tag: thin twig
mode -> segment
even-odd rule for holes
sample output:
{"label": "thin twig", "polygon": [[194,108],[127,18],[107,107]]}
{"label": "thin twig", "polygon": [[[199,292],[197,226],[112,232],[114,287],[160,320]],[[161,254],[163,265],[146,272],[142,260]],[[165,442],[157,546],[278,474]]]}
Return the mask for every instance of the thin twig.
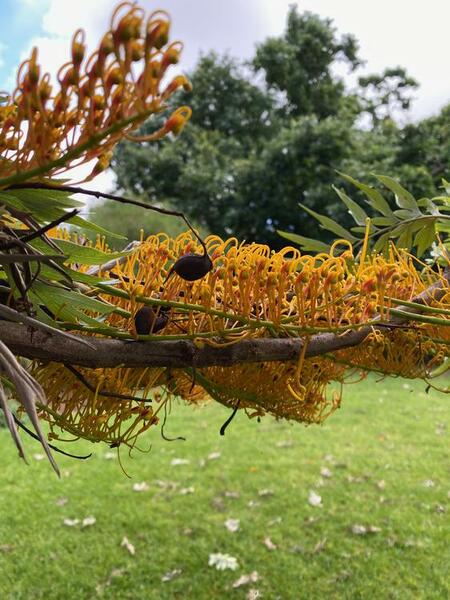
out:
{"label": "thin twig", "polygon": [[[57,447],[49,443],[48,444],[49,447],[56,452],[75,459],[84,460],[90,458],[92,455],[92,453],[84,456],[75,455],[64,451]],[[39,437],[32,431],[28,428],[13,414],[13,418],[18,427],[19,427],[35,440],[40,441]]]}
{"label": "thin twig", "polygon": [[75,186],[56,185],[38,182],[31,182],[23,184],[16,184],[11,186],[5,190],[12,189],[32,189],[59,190],[71,193],[77,193],[92,196],[98,198],[103,198],[115,201],[120,203],[133,205],[167,215],[182,218],[188,227],[202,246],[205,256],[207,253],[207,249],[205,243],[195,230],[187,218],[184,213],[152,205],[125,197],[113,194],[106,193],[94,190],[90,190]]}
{"label": "thin twig", "polygon": [[89,391],[100,396],[109,397],[117,399],[129,401],[146,402],[151,402],[151,400],[147,399],[138,398],[134,396],[122,394],[111,392],[107,392],[103,390],[97,391],[95,387],[76,369],[72,366],[66,363],[64,363],[65,368],[69,370]]}

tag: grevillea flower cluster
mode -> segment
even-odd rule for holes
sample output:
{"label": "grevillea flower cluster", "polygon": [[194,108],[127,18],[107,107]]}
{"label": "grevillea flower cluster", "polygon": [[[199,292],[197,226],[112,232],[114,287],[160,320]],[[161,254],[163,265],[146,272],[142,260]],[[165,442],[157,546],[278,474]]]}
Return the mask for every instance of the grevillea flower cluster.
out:
{"label": "grevillea flower cluster", "polygon": [[[412,378],[428,378],[449,354],[447,321],[450,314],[444,307],[448,304],[450,291],[431,305],[437,316],[395,329],[375,327],[380,322],[388,323],[399,306],[409,302],[443,276],[417,263],[413,256],[392,246],[388,256],[363,253],[356,258],[352,246],[346,242],[337,242],[329,254],[303,255],[292,246],[275,253],[262,244],[240,244],[234,237],[225,241],[213,235],[205,240],[213,265],[211,272],[200,281],[188,282],[175,275],[165,281],[176,258],[200,250],[198,243],[189,232],[172,240],[163,234],[148,237],[125,261],[102,274],[119,280],[117,285],[104,287],[102,298],[117,308],[106,319],[112,336],[133,339],[191,339],[198,345],[225,346],[249,338],[304,338],[308,341],[318,334],[329,332],[339,335],[372,324],[372,331],[358,347],[309,358],[302,352],[298,361],[246,363],[225,367],[218,366],[194,369],[149,368],[68,369],[62,377],[60,365],[35,365],[33,374],[46,390],[49,404],[41,407],[41,416],[49,421],[54,437],[59,426],[79,437],[134,446],[139,434],[160,421],[175,396],[193,404],[211,397],[229,407],[243,409],[249,417],[260,417],[266,414],[307,423],[320,423],[340,405],[342,384],[362,377],[369,371]],[[156,311],[169,311],[166,326],[156,334],[136,335],[135,315],[145,305]],[[84,328],[84,332],[96,335],[108,331]],[[96,246],[104,248],[100,239]]]}
{"label": "grevillea flower cluster", "polygon": [[[70,58],[58,71],[56,85],[52,83],[49,73],[43,73],[38,62],[38,50],[34,48],[29,59],[24,61],[18,70],[16,90],[0,108],[0,186],[5,186],[22,174],[24,179],[43,175],[52,176],[88,161],[95,160],[91,178],[108,167],[114,146],[121,138],[133,139],[132,132],[151,116],[164,110],[171,95],[178,89],[190,90],[189,81],[181,74],[169,81],[166,74],[170,66],[178,62],[182,46],[180,42],[169,43],[170,19],[164,11],[153,12],[147,19],[143,9],[130,2],[122,2],[112,15],[109,31],[103,36],[97,49],[87,58],[84,32],[80,29],[73,35]],[[191,115],[190,108],[183,106],[176,109],[148,139],[159,139],[171,132],[178,135]]]}

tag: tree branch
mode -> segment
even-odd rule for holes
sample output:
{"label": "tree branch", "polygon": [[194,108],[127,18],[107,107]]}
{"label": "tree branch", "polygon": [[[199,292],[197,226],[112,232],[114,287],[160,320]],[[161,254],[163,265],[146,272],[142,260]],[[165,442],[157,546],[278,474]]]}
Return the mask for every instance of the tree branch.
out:
{"label": "tree branch", "polygon": [[[234,344],[221,347],[210,346],[206,344],[200,348],[191,340],[133,342],[93,337],[89,337],[89,347],[79,343],[87,340],[86,336],[72,335],[66,338],[46,331],[38,331],[26,326],[8,322],[0,321],[0,338],[13,353],[27,358],[58,362],[85,367],[97,368],[123,366],[128,367],[163,367],[184,368],[188,367],[227,366],[249,362],[288,361],[297,360],[304,344],[308,342],[305,357],[313,357],[359,345],[375,329],[382,331],[402,325],[407,320],[402,316],[396,316],[386,324],[366,326],[338,334],[332,333],[325,333],[313,335],[308,338],[248,338]],[[444,277],[432,285],[414,299],[415,303],[425,306],[434,300],[439,301],[448,290],[450,270],[444,272]],[[397,310],[403,310],[409,315],[421,313],[420,308],[398,306]]]}

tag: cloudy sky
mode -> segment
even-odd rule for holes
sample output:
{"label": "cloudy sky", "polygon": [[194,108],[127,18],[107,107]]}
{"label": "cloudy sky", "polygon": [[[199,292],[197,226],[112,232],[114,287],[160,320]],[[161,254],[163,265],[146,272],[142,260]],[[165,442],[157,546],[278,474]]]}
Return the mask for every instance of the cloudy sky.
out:
{"label": "cloudy sky", "polygon": [[[200,52],[213,49],[243,58],[251,58],[256,44],[267,37],[281,34],[284,28],[288,6],[294,2],[302,10],[308,10],[333,19],[339,33],[353,33],[360,42],[360,56],[367,61],[362,73],[379,72],[388,66],[404,66],[421,85],[409,119],[416,120],[437,113],[450,99],[449,52],[450,0],[431,0],[414,2],[410,0],[298,0],[199,0],[141,0],[140,4],[150,11],[164,7],[173,18],[172,37],[183,40],[185,47],[181,65],[187,70],[193,67]],[[78,26],[87,29],[89,47],[93,48],[108,22],[108,17],[115,2],[109,0],[0,0],[0,90],[11,90],[14,85],[14,73],[19,60],[24,59],[33,45],[39,46],[41,63],[51,72],[64,62],[69,54],[69,41],[72,33]]]}

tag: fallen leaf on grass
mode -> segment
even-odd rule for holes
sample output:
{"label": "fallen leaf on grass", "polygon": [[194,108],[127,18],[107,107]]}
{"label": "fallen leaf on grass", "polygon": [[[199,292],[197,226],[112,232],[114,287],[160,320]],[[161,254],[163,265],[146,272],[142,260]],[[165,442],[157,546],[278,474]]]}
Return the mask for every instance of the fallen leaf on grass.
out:
{"label": "fallen leaf on grass", "polygon": [[259,578],[259,573],[258,575],[257,571],[254,571],[248,575],[243,575],[232,584],[233,589],[234,588],[238,588],[244,585],[257,582]]}
{"label": "fallen leaf on grass", "polygon": [[82,525],[81,523],[82,528],[93,526],[96,522],[96,518],[92,516],[88,516],[82,520]]}
{"label": "fallen leaf on grass", "polygon": [[44,454],[36,453],[33,455],[34,460],[38,461],[42,461],[45,457],[45,455]]}
{"label": "fallen leaf on grass", "polygon": [[63,524],[69,527],[73,527],[79,524],[81,520],[77,519],[72,519],[66,518],[63,520]]}
{"label": "fallen leaf on grass", "polygon": [[212,460],[216,460],[220,458],[221,457],[221,453],[219,452],[213,452],[209,454],[207,458],[211,461]]}
{"label": "fallen leaf on grass", "polygon": [[308,498],[308,502],[311,506],[316,507],[321,507],[322,505],[322,500],[321,496],[312,490],[310,490]]}
{"label": "fallen leaf on grass", "polygon": [[194,493],[195,489],[193,486],[188,486],[190,487],[185,487],[180,489],[179,493],[181,494],[179,495],[186,495]]}
{"label": "fallen leaf on grass", "polygon": [[366,526],[358,524],[354,524],[356,525],[352,525],[351,530],[354,535],[360,535],[373,534],[381,532],[381,528],[374,526],[370,525],[366,527]]}
{"label": "fallen leaf on grass", "polygon": [[332,473],[330,469],[326,467],[322,467],[320,471],[320,475],[323,477],[327,478],[331,478],[332,477]]}
{"label": "fallen leaf on grass", "polygon": [[130,542],[126,536],[122,539],[121,543],[121,547],[125,547],[125,548],[130,554],[134,556],[135,554],[135,546]]}
{"label": "fallen leaf on grass", "polygon": [[269,489],[262,489],[258,491],[258,496],[260,497],[264,497],[273,496],[274,494],[273,490]]}
{"label": "fallen leaf on grass", "polygon": [[11,552],[13,550],[13,546],[9,544],[4,544],[0,545],[0,552],[5,553]]}
{"label": "fallen leaf on grass", "polygon": [[179,483],[177,482],[161,480],[156,480],[155,483],[157,486],[165,490],[175,490],[179,485]]}
{"label": "fallen leaf on grass", "polygon": [[225,521],[225,526],[227,530],[233,533],[239,531],[240,525],[240,520],[231,518]]}
{"label": "fallen leaf on grass", "polygon": [[317,542],[312,551],[313,554],[317,554],[324,550],[326,545],[327,539],[326,537]]}
{"label": "fallen leaf on grass", "polygon": [[445,506],[441,505],[442,504],[437,504],[435,507],[435,511],[439,514],[447,512]]}
{"label": "fallen leaf on grass", "polygon": [[273,543],[273,542],[269,536],[265,537],[263,542],[265,546],[266,546],[268,550],[273,551],[277,549],[277,545]]}
{"label": "fallen leaf on grass", "polygon": [[268,526],[271,527],[282,522],[282,517],[280,516],[276,516],[278,517],[275,517],[268,522]]}
{"label": "fallen leaf on grass", "polygon": [[246,597],[246,600],[256,600],[261,597],[261,594],[259,590],[255,589],[251,588],[253,589],[250,589]]}
{"label": "fallen leaf on grass", "polygon": [[225,491],[224,494],[225,497],[236,499],[240,497],[240,496],[239,492],[233,491]]}
{"label": "fallen leaf on grass", "polygon": [[180,569],[174,569],[172,570],[167,572],[161,579],[162,582],[169,582],[182,574],[182,570]]}
{"label": "fallen leaf on grass", "polygon": [[429,479],[428,479],[424,481],[423,484],[424,487],[429,488],[435,487],[435,482],[433,480]]}
{"label": "fallen leaf on grass", "polygon": [[386,486],[385,480],[381,480],[376,483],[377,488],[381,490],[384,490]]}
{"label": "fallen leaf on grass", "polygon": [[149,485],[146,483],[148,482],[142,481],[144,482],[140,482],[134,483],[132,487],[133,491],[138,492],[144,492],[149,490]]}
{"label": "fallen leaf on grass", "polygon": [[61,497],[55,501],[55,503],[57,506],[61,506],[61,507],[66,505],[68,501],[68,498],[64,497]]}
{"label": "fallen leaf on grass", "polygon": [[324,460],[328,462],[333,463],[334,461],[334,456],[331,454],[327,454],[324,456]]}
{"label": "fallen leaf on grass", "polygon": [[236,558],[231,556],[227,554],[218,553],[214,553],[209,555],[209,559],[208,564],[210,566],[214,566],[218,570],[227,570],[225,569],[236,570],[238,567],[238,563]]}
{"label": "fallen leaf on grass", "polygon": [[117,456],[117,454],[113,452],[107,452],[103,454],[103,458],[106,460],[112,460],[116,458]]}
{"label": "fallen leaf on grass", "polygon": [[293,446],[293,442],[289,440],[284,440],[277,442],[276,445],[277,448],[289,448]]}
{"label": "fallen leaf on grass", "polygon": [[248,507],[251,508],[255,508],[260,505],[260,503],[256,501],[252,500],[250,500],[247,504]]}
{"label": "fallen leaf on grass", "polygon": [[171,460],[171,466],[177,466],[186,465],[190,463],[189,459],[175,458]]}

